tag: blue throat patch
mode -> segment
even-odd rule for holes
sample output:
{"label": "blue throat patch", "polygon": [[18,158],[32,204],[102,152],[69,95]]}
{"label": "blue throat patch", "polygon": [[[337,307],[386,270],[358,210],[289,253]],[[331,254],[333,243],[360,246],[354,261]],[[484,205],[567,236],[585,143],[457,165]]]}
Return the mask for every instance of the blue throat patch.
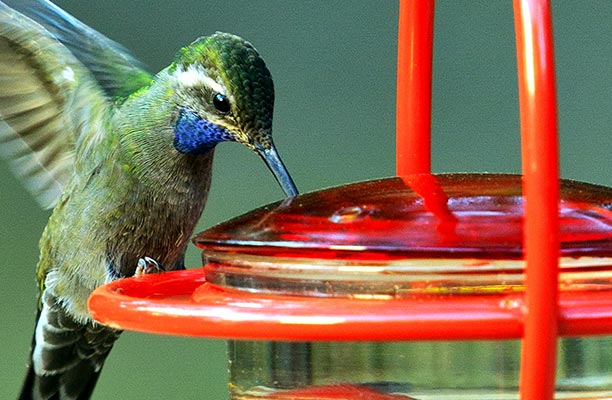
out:
{"label": "blue throat patch", "polygon": [[233,140],[233,135],[226,129],[220,126],[202,118],[197,114],[187,109],[181,109],[174,128],[174,146],[180,153],[197,155],[206,153],[215,147],[220,142]]}

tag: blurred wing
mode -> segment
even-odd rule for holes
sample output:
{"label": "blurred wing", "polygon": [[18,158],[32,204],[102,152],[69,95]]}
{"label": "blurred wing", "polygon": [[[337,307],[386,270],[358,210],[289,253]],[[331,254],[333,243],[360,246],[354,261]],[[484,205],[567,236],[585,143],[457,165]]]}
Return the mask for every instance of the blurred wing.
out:
{"label": "blurred wing", "polygon": [[143,65],[122,46],[82,23],[49,1],[45,0],[10,0],[5,1],[8,5],[42,25],[58,40],[69,49],[80,62],[88,68],[104,92],[111,98],[124,98],[152,82],[152,76],[144,69]]}
{"label": "blurred wing", "polygon": [[57,202],[74,169],[76,145],[87,136],[103,135],[101,127],[97,125],[91,111],[107,109],[109,103],[85,67],[58,41],[43,27],[0,2],[0,154],[9,159],[15,174],[20,178],[43,207],[51,207]]}

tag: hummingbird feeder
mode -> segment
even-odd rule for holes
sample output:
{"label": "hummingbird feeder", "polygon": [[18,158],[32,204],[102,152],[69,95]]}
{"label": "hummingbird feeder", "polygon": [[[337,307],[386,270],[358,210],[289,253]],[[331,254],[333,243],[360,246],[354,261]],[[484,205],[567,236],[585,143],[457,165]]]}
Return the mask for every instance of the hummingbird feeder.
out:
{"label": "hummingbird feeder", "polygon": [[397,177],[346,185],[297,196],[256,210],[200,233],[194,243],[203,250],[204,268],[118,280],[96,290],[90,298],[90,312],[97,321],[114,327],[148,332],[229,339],[230,395],[232,399],[531,399],[612,399],[612,188],[559,179],[554,61],[549,1],[543,0],[514,0],[519,88],[523,174],[430,174],[431,73],[434,1],[404,0],[400,2],[397,93]]}

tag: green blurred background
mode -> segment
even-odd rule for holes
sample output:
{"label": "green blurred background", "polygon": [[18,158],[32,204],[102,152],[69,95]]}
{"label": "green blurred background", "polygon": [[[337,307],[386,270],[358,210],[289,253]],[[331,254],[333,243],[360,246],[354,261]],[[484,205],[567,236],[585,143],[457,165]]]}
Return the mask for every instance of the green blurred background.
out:
{"label": "green blurred background", "polygon": [[[394,119],[397,1],[348,0],[339,1],[233,0],[132,0],[82,1],[64,0],[57,3],[84,22],[129,48],[155,72],[170,63],[176,50],[199,36],[219,31],[231,32],[249,39],[260,50],[274,76],[276,95],[274,129],[277,146],[301,192],[394,174]],[[436,9],[433,118],[433,171],[438,172],[520,172],[520,155],[513,18],[511,1],[439,0]],[[610,128],[612,121],[612,2],[605,0],[582,2],[567,0],[554,2],[556,52],[562,170],[562,177],[610,185]],[[155,336],[128,332],[123,335],[106,363],[94,399],[226,399],[226,362],[224,341]],[[0,399],[13,399],[21,383],[33,328],[36,294],[34,279],[38,239],[50,212],[40,209],[4,164],[0,162],[0,238],[4,278],[0,280],[0,347]],[[198,230],[278,199],[283,196],[269,172],[256,156],[238,145],[224,144],[217,149],[212,190]],[[198,251],[189,250],[188,266],[200,266]]]}

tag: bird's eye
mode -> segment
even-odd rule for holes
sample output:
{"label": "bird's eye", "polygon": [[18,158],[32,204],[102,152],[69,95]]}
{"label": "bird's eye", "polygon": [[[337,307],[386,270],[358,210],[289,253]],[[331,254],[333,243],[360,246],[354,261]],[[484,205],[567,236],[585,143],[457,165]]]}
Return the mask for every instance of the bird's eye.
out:
{"label": "bird's eye", "polygon": [[231,108],[230,103],[227,97],[224,95],[220,93],[216,93],[213,97],[213,104],[217,111],[223,114],[229,113]]}

